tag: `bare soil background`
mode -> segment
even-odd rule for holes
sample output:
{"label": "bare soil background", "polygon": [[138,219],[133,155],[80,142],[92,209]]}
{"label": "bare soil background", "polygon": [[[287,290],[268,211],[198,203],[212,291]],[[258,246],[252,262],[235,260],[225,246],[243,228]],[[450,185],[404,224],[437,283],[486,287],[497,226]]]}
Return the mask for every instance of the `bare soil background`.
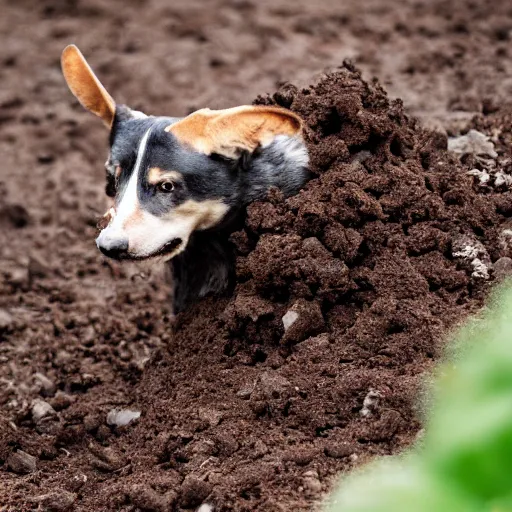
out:
{"label": "bare soil background", "polygon": [[[511,109],[506,105],[512,90],[512,7],[508,1],[376,1],[360,2],[252,1],[0,1],[0,9],[0,419],[0,510],[155,511],[194,509],[206,501],[219,510],[311,510],[340,474],[375,456],[395,453],[414,441],[421,427],[421,407],[417,407],[418,386],[439,355],[445,333],[481,305],[491,283],[508,270],[510,233]],[[98,120],[81,110],[64,85],[59,66],[60,51],[71,41],[80,47],[116,100],[149,113],[183,115],[199,107],[220,108],[252,102],[278,102],[305,117],[313,171],[318,175],[299,196],[286,200],[276,194],[250,207],[244,229],[231,237],[238,255],[238,286],[232,299],[207,300],[179,318],[173,334],[164,272],[105,262],[94,245],[96,220],[104,210],[104,164],[108,136]],[[490,136],[496,154],[459,157],[446,151],[447,138],[472,127]],[[109,411],[127,408],[141,412],[140,418],[124,428],[107,424]],[[321,71],[340,67],[346,57],[354,60],[367,82],[349,65],[322,79]],[[281,318],[291,309],[299,318],[285,333]],[[371,79],[375,74],[392,98],[401,97],[410,116]],[[280,88],[287,80],[300,86]]]}

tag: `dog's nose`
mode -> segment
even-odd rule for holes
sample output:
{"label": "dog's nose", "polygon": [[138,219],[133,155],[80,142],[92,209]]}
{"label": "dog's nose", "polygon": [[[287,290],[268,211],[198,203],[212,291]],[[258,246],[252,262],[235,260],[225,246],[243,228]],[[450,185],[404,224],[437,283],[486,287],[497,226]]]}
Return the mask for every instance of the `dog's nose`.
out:
{"label": "dog's nose", "polygon": [[99,236],[97,240],[97,245],[101,252],[106,256],[113,259],[121,259],[127,255],[129,243],[127,238],[121,237]]}

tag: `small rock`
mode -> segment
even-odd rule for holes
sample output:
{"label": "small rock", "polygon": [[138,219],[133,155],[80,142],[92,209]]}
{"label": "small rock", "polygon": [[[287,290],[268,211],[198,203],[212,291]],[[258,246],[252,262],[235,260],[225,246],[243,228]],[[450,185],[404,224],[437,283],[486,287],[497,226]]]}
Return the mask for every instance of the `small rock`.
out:
{"label": "small rock", "polygon": [[282,318],[282,320],[285,332],[289,329],[289,328],[299,317],[298,313],[295,311],[289,310]]}
{"label": "small rock", "polygon": [[32,402],[32,406],[31,410],[32,416],[34,423],[38,423],[45,419],[56,415],[56,412],[52,406],[48,403],[40,399],[37,399]]}
{"label": "small rock", "polygon": [[251,385],[252,386],[247,386],[241,389],[236,393],[237,397],[247,400],[250,398],[255,386]]}
{"label": "small rock", "polygon": [[370,390],[364,399],[362,408],[360,411],[360,415],[363,417],[368,417],[375,413],[378,407],[381,395],[378,391],[374,390]]}
{"label": "small rock", "polygon": [[499,259],[494,263],[494,275],[497,281],[502,281],[508,277],[512,276],[512,258],[507,257],[503,257]]}
{"label": "small rock", "polygon": [[482,133],[472,129],[466,135],[448,138],[448,150],[458,154],[470,154],[487,156],[493,158],[497,158],[498,155],[494,148],[494,144],[490,141],[489,137]]}
{"label": "small rock", "polygon": [[489,279],[492,265],[489,255],[484,245],[478,240],[475,237],[467,235],[461,235],[454,238],[452,242],[452,256],[459,259],[466,269],[471,272],[471,277],[478,279]]}
{"label": "small rock", "polygon": [[187,476],[182,483],[180,491],[180,499],[179,499],[181,507],[188,508],[196,507],[202,504],[206,498],[210,493],[212,489],[211,484],[193,476]]}
{"label": "small rock", "polygon": [[468,170],[467,174],[473,176],[475,176],[478,180],[480,186],[484,186],[488,184],[490,179],[490,175],[487,171],[483,170],[475,169],[473,169],[469,171]]}
{"label": "small rock", "polygon": [[12,331],[12,330],[14,326],[14,319],[12,315],[6,310],[4,309],[0,309],[0,334]]}
{"label": "small rock", "polygon": [[495,174],[495,179],[494,186],[496,187],[500,187],[504,186],[509,189],[512,185],[512,176],[508,174],[506,174],[502,171],[497,171]]}
{"label": "small rock", "polygon": [[293,304],[293,305],[282,318],[283,324],[285,331],[281,343],[286,344],[292,344],[301,342],[307,338],[321,333],[325,331],[325,322],[318,302],[310,302],[302,299]]}
{"label": "small rock", "polygon": [[112,409],[107,415],[106,421],[108,425],[119,427],[126,426],[141,416],[141,412],[128,409]]}
{"label": "small rock", "polygon": [[35,472],[37,467],[37,458],[21,450],[19,450],[10,454],[7,459],[7,466],[14,472],[20,474],[27,474]]}
{"label": "small rock", "polygon": [[206,503],[203,503],[197,510],[196,512],[214,512],[214,506]]}
{"label": "small rock", "polygon": [[40,497],[38,499],[42,508],[42,510],[50,512],[64,512],[70,510],[77,498],[76,494],[63,490],[59,490]]}

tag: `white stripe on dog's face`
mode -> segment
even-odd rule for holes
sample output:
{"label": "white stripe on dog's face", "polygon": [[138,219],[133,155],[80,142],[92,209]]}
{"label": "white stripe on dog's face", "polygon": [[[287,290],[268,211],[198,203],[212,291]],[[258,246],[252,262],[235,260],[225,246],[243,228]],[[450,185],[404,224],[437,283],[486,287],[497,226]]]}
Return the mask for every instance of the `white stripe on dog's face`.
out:
{"label": "white stripe on dog's face", "polygon": [[143,160],[147,147],[147,142],[151,131],[150,127],[146,132],[141,140],[138,151],[135,165],[125,190],[116,209],[116,214],[112,226],[112,230],[123,232],[126,228],[126,226],[134,216],[136,216],[140,208],[137,191],[141,164]]}

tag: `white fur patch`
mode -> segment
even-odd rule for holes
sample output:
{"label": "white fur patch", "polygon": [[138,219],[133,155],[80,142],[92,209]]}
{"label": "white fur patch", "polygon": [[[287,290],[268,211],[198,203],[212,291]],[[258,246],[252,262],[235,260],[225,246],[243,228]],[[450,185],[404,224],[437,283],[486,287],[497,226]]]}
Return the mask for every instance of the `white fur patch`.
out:
{"label": "white fur patch", "polygon": [[303,141],[300,137],[292,137],[285,135],[278,135],[266,146],[274,145],[276,152],[282,152],[285,158],[293,163],[296,167],[307,167],[309,163],[309,157],[307,149]]}

